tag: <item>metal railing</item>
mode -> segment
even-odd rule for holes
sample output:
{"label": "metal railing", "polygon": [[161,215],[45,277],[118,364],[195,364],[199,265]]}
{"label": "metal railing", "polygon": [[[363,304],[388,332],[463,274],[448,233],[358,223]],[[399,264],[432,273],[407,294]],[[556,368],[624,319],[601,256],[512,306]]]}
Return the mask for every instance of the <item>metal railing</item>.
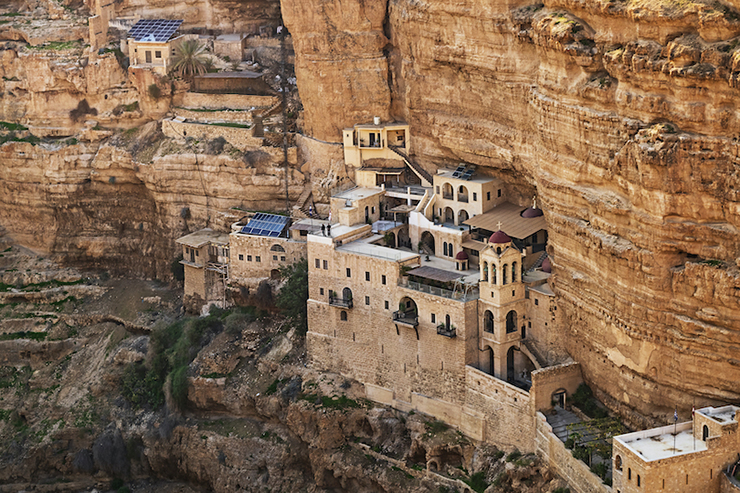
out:
{"label": "metal railing", "polygon": [[407,325],[415,327],[418,326],[418,316],[413,314],[402,311],[394,311],[393,314],[393,321],[397,323],[401,323]]}
{"label": "metal railing", "polygon": [[444,193],[443,191],[442,197],[446,200],[454,200],[454,194],[450,193]]}
{"label": "metal railing", "polygon": [[469,301],[479,299],[479,292],[477,288],[472,288],[468,289],[467,293],[463,290],[457,290],[455,291],[423,284],[415,281],[412,281],[402,278],[398,280],[397,286],[406,288],[424,293],[442,297],[459,301]]}
{"label": "metal railing", "polygon": [[353,300],[351,299],[340,298],[331,296],[329,298],[329,305],[349,309],[353,308]]}
{"label": "metal railing", "polygon": [[468,195],[458,195],[458,202],[468,203],[469,202],[469,198]]}
{"label": "metal railing", "polygon": [[456,337],[456,328],[453,326],[447,327],[446,325],[442,324],[437,327],[437,334],[447,337],[452,338]]}

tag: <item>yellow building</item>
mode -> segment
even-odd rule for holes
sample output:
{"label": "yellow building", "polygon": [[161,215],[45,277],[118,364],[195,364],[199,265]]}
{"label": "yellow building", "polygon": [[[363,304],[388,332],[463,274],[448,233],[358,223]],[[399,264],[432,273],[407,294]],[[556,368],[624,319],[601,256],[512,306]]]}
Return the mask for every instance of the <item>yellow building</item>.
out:
{"label": "yellow building", "polygon": [[381,123],[377,116],[372,124],[358,124],[351,128],[343,129],[343,142],[345,163],[355,168],[362,168],[364,162],[374,159],[385,159],[398,160],[400,156],[395,150],[407,154],[409,148],[409,125],[402,123]]}
{"label": "yellow building", "polygon": [[177,35],[177,31],[183,21],[179,20],[153,19],[141,19],[128,32],[128,51],[131,68],[144,68],[163,75],[167,74],[172,64],[171,60],[176,54],[177,47],[184,38]]}
{"label": "yellow building", "polygon": [[693,421],[616,436],[613,440],[613,492],[618,493],[651,493],[655,492],[680,493],[721,493],[725,467],[737,460],[740,453],[740,407],[729,405],[718,408],[708,407],[695,411]]}

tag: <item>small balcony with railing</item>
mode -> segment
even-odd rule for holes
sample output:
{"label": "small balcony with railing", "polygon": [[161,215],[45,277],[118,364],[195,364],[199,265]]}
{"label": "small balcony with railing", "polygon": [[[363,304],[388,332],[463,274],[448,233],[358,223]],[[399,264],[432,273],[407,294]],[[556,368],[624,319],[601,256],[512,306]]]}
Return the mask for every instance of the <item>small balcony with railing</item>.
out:
{"label": "small balcony with railing", "polygon": [[456,327],[453,325],[448,325],[443,323],[437,326],[437,334],[447,337],[452,338],[456,337]]}
{"label": "small balcony with railing", "polygon": [[393,322],[398,324],[405,325],[409,327],[416,327],[419,325],[418,316],[418,312],[414,311],[405,310],[403,311],[400,310],[393,312]]}
{"label": "small balcony with railing", "polygon": [[353,308],[353,299],[350,297],[339,297],[334,294],[330,294],[329,299],[329,305],[341,308],[349,309]]}

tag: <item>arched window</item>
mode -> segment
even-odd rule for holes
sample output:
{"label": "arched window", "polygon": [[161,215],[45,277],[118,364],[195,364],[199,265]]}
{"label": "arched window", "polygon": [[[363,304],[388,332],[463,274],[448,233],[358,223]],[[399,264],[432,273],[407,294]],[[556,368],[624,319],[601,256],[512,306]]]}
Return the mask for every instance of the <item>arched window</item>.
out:
{"label": "arched window", "polygon": [[450,317],[448,313],[445,318],[445,323],[446,329],[450,330],[449,329],[451,324],[450,321]]}
{"label": "arched window", "polygon": [[497,284],[497,273],[496,266],[495,264],[491,264],[492,273],[491,276],[491,283],[495,285]]}
{"label": "arched window", "polygon": [[277,252],[285,252],[285,250],[281,245],[277,244],[274,244],[270,249],[270,251]]}
{"label": "arched window", "polygon": [[707,425],[705,425],[703,426],[702,435],[702,440],[705,441],[706,441],[709,435],[709,430]]}
{"label": "arched window", "polygon": [[340,320],[343,321],[347,321],[347,312],[343,310],[340,313]]}
{"label": "arched window", "polygon": [[513,262],[512,264],[511,271],[511,278],[512,282],[516,282],[517,278],[517,262]]}
{"label": "arched window", "polygon": [[508,265],[506,264],[504,264],[502,268],[502,285],[506,285],[508,282]]}
{"label": "arched window", "polygon": [[447,256],[448,254],[448,246],[447,242],[444,242],[443,245],[443,252],[444,256]]}
{"label": "arched window", "polygon": [[483,262],[482,277],[483,282],[488,281],[488,264],[487,262]]}
{"label": "arched window", "polygon": [[343,299],[346,301],[351,300],[352,300],[352,296],[353,297],[351,289],[347,287],[345,287],[342,292]]}
{"label": "arched window", "polygon": [[619,471],[622,471],[622,459],[620,455],[617,455],[615,458],[614,465],[615,469]]}
{"label": "arched window", "polygon": [[517,331],[517,315],[516,311],[512,310],[507,313],[506,318],[506,333],[512,333]]}
{"label": "arched window", "polygon": [[484,331],[491,333],[494,333],[494,321],[492,312],[490,310],[486,310],[484,314]]}

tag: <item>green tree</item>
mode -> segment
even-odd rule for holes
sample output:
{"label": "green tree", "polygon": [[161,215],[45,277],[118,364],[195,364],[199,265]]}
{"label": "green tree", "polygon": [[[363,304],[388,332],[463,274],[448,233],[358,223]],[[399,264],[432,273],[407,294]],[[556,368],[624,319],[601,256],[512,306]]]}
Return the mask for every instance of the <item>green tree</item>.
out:
{"label": "green tree", "polygon": [[306,259],[301,260],[289,266],[281,268],[281,277],[287,280],[280,291],[277,297],[277,306],[301,333],[305,334],[307,330],[308,271],[308,263]]}
{"label": "green tree", "polygon": [[176,55],[173,60],[171,72],[180,77],[191,78],[195,75],[199,75],[206,72],[206,62],[207,58],[205,54],[206,50],[206,46],[197,40],[184,40],[178,47]]}

